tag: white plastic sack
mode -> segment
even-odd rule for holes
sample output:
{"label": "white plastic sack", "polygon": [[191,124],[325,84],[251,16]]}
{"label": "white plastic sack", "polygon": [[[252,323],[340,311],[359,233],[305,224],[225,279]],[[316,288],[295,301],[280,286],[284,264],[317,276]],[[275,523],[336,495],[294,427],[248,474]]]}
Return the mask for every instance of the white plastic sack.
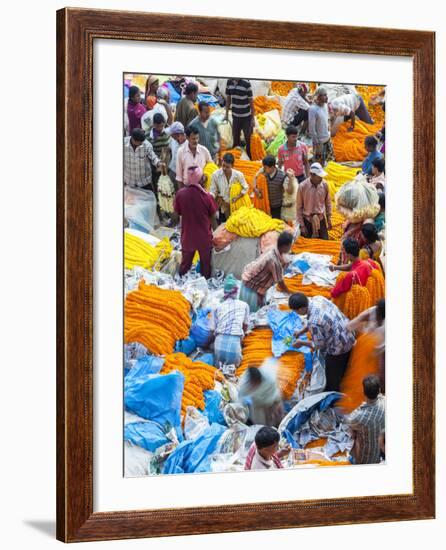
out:
{"label": "white plastic sack", "polygon": [[152,235],[135,229],[127,228],[125,230],[126,234],[127,233],[137,237],[143,240],[152,246],[156,246],[160,241],[160,239]]}
{"label": "white plastic sack", "polygon": [[268,140],[275,137],[281,129],[281,120],[279,110],[275,109],[264,113],[266,119],[263,127],[258,126],[258,130],[261,136],[264,140]]}
{"label": "white plastic sack", "polygon": [[148,233],[152,231],[155,225],[157,219],[156,206],[156,197],[152,191],[133,188],[126,186],[124,199],[125,205],[125,218],[132,224],[136,225],[137,228]]}
{"label": "white plastic sack", "polygon": [[138,446],[134,445],[127,440],[124,444],[124,470],[125,468],[124,477],[136,477],[147,476],[149,473],[149,464],[152,457],[152,453]]}
{"label": "white plastic sack", "polygon": [[221,138],[224,142],[224,145],[225,149],[231,149],[233,146],[233,136],[232,123],[229,121],[225,121],[220,124],[219,123],[218,130]]}

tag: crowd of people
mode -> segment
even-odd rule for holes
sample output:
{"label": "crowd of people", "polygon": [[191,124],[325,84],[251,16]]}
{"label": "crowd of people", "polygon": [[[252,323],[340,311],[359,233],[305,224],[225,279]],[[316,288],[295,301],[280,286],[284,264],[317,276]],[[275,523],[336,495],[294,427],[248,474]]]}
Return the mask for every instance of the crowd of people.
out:
{"label": "crowd of people", "polygon": [[[231,120],[232,148],[229,152],[220,133],[221,120],[213,117],[210,103],[199,99],[199,84],[191,79],[183,86],[181,99],[174,105],[170,102],[168,90],[156,75],[148,75],[144,93],[135,85],[130,86],[125,109],[124,147],[124,186],[157,193],[160,175],[168,175],[172,186],[173,212],[164,213],[158,204],[158,215],[163,225],[179,230],[181,245],[180,278],[191,270],[198,251],[200,274],[208,280],[213,276],[212,255],[214,230],[229,219],[234,204],[245,196],[262,198],[262,188],[257,184],[261,176],[265,178],[271,218],[284,221],[304,237],[328,240],[332,224],[332,200],[326,178],[326,165],[333,157],[333,139],[342,124],[349,122],[348,132],[354,131],[357,119],[370,125],[373,121],[363,97],[352,87],[344,87],[343,92],[334,94],[329,85],[319,84],[311,94],[309,83],[299,83],[292,88],[284,99],[281,114],[281,123],[286,136],[276,155],[265,154],[251,184],[235,165],[234,149],[240,148],[248,159],[252,158],[251,139],[255,126],[254,93],[249,79],[229,79],[218,98],[224,110],[223,121]],[[330,297],[312,296],[290,290],[284,275],[296,234],[289,230],[281,232],[275,245],[244,266],[240,280],[227,273],[224,282],[224,296],[221,304],[213,310],[210,318],[215,364],[239,366],[242,360],[242,343],[248,331],[250,315],[257,312],[265,305],[268,292],[273,286],[288,296],[288,308],[306,322],[294,332],[293,347],[322,353],[325,361],[326,392],[339,392],[359,331],[370,331],[377,336],[376,352],[380,362],[380,373],[366,376],[362,380],[364,402],[346,417],[355,441],[350,460],[357,464],[377,463],[384,459],[385,377],[385,299],[380,300],[351,320],[345,316],[335,302],[357,284],[364,287],[374,270],[385,271],[382,259],[385,217],[385,126],[380,131],[365,138],[366,155],[358,169],[378,193],[380,210],[374,217],[345,225],[339,260],[330,264],[329,271],[344,273],[331,288]],[[279,448],[280,435],[277,429],[285,414],[277,382],[267,368],[250,366],[239,380],[239,397],[249,403],[249,423],[262,425],[246,458],[245,469],[281,468],[290,447]],[[210,162],[218,166],[210,177],[204,174]],[[385,109],[384,91],[375,100]],[[239,193],[235,196],[231,189],[235,183],[239,185]]]}

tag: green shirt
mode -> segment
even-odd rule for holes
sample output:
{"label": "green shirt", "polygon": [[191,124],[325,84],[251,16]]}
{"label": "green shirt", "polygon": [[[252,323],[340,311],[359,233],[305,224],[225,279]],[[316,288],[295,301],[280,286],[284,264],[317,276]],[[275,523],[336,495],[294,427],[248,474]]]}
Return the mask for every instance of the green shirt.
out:
{"label": "green shirt", "polygon": [[199,117],[195,117],[189,125],[197,130],[199,134],[199,143],[207,148],[213,158],[219,149],[219,140],[218,125],[215,119],[211,118],[208,119],[206,126],[202,123]]}

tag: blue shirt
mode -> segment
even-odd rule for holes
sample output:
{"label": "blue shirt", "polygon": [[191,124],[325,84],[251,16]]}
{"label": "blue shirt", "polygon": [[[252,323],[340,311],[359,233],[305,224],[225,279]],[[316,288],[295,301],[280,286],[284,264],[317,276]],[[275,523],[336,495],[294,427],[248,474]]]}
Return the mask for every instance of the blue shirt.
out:
{"label": "blue shirt", "polygon": [[367,175],[371,175],[372,173],[372,162],[377,159],[380,159],[384,156],[380,152],[376,150],[369,153],[364,160],[362,165],[362,169],[363,173]]}

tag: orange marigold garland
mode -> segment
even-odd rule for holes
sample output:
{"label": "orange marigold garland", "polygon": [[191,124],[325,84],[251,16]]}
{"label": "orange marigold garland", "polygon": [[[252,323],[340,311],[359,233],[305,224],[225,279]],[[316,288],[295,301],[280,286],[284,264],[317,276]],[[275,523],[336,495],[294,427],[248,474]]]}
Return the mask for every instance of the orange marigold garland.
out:
{"label": "orange marigold garland", "polygon": [[[266,359],[273,357],[271,345],[273,334],[271,328],[257,328],[247,335],[243,341],[242,361],[236,373],[240,377],[246,369],[251,366],[260,367]],[[294,392],[305,366],[304,356],[301,352],[288,351],[279,358],[278,382],[282,397],[286,400],[290,399]]]}
{"label": "orange marigold garland", "polygon": [[126,297],[125,304],[124,338],[126,343],[138,342],[144,345],[150,353],[157,355],[164,355],[172,352],[177,341],[188,337],[191,325],[190,310],[190,304],[180,292],[160,288],[154,285],[147,285],[143,279],[139,284],[138,289],[129,293]]}
{"label": "orange marigold garland", "polygon": [[252,200],[255,208],[263,211],[269,215],[271,214],[269,199],[267,183],[266,178],[264,174],[260,174],[257,178],[256,183],[257,187],[262,195],[260,199],[254,192]]}
{"label": "orange marigold garland", "polygon": [[280,102],[277,98],[264,96],[258,96],[254,98],[254,111],[255,115],[262,114],[269,111],[276,109],[280,112],[282,111],[282,107]]}
{"label": "orange marigold garland", "polygon": [[303,275],[299,274],[298,275],[284,279],[287,286],[292,293],[297,293],[297,292],[305,294],[308,297],[323,296],[331,300],[331,287],[321,286],[315,284],[311,284],[305,285],[302,283]]}
{"label": "orange marigold garland", "polygon": [[364,145],[364,141],[367,136],[373,135],[380,130],[381,126],[379,123],[373,125],[367,124],[357,119],[355,124],[355,128],[353,131],[349,131],[351,124],[349,121],[341,124],[333,140],[333,150],[336,162],[357,161],[361,161],[366,157],[367,153]]}
{"label": "orange marigold garland", "polygon": [[201,410],[205,409],[204,391],[213,389],[216,381],[224,381],[224,378],[220,371],[214,367],[202,362],[194,362],[183,353],[172,353],[166,356],[164,364],[161,370],[161,374],[167,374],[174,371],[179,371],[183,373],[185,380],[181,406],[181,414],[185,416],[187,406],[192,406]]}
{"label": "orange marigold garland", "polygon": [[292,247],[292,253],[297,254],[305,252],[309,252],[317,254],[331,255],[333,263],[337,263],[341,247],[341,240],[328,240],[312,238],[307,238],[300,236],[294,243]]}
{"label": "orange marigold garland", "polygon": [[351,354],[349,363],[341,383],[340,391],[346,395],[338,401],[338,405],[347,413],[351,412],[355,409],[365,400],[362,382],[364,377],[368,375],[379,375],[379,359],[376,353],[377,340],[376,336],[371,333],[364,333],[358,337]]}
{"label": "orange marigold garland", "polygon": [[281,96],[287,96],[291,90],[295,87],[295,83],[291,81],[272,81],[271,85],[271,89],[273,93]]}
{"label": "orange marigold garland", "polygon": [[251,159],[254,161],[261,161],[266,155],[265,149],[261,137],[256,132],[252,132],[250,140],[251,154]]}

